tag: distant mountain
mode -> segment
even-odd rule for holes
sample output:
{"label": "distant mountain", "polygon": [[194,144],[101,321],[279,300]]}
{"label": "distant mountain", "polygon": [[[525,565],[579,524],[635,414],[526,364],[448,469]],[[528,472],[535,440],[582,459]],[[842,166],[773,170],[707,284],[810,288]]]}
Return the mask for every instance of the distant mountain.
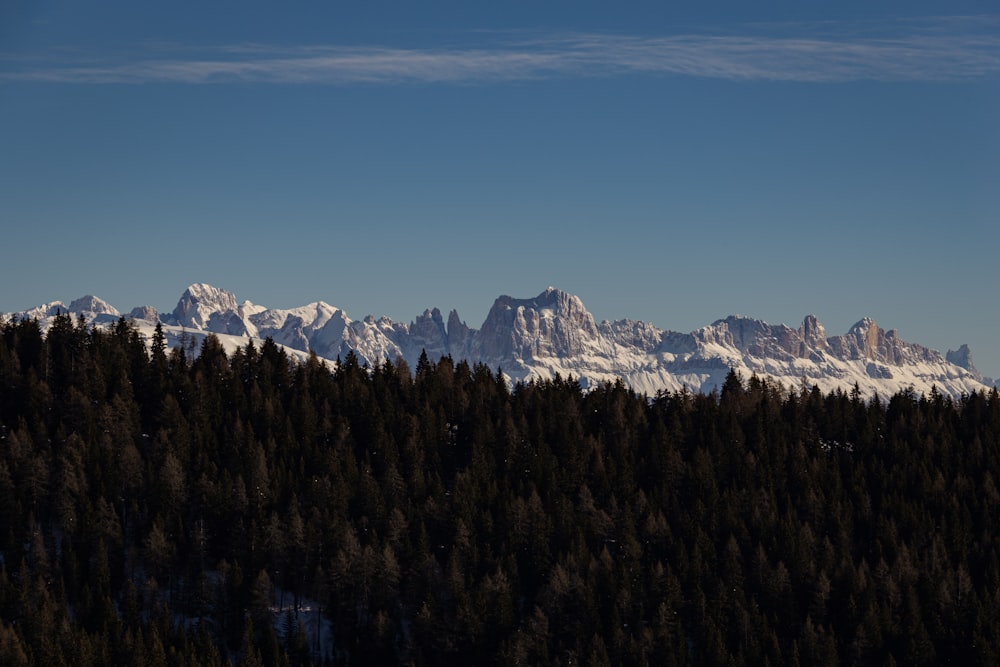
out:
{"label": "distant mountain", "polygon": [[[148,305],[133,309],[128,316],[147,338],[160,321],[170,344],[196,347],[204,336],[215,333],[230,352],[252,340],[271,338],[299,359],[311,352],[331,362],[352,352],[369,365],[402,358],[414,367],[424,351],[433,362],[445,355],[498,369],[514,380],[573,376],[585,387],[620,378],[636,391],[651,395],[660,390],[710,391],[721,386],[731,367],[748,376],[770,377],[788,386],[815,385],[824,391],[859,387],[863,393],[886,396],[907,389],[926,394],[932,389],[955,396],[993,387],[993,380],[983,377],[975,368],[967,345],[946,354],[901,339],[896,329],[886,331],[865,317],[842,336],[829,336],[817,318],[809,314],[798,329],[733,315],[686,334],[661,329],[646,322],[627,320],[596,322],[578,297],[551,287],[532,299],[497,298],[480,329],[471,329],[451,310],[446,321],[439,309],[426,310],[408,324],[371,316],[353,321],[344,311],[321,301],[290,309],[265,308],[246,301],[238,303],[235,294],[206,284],[193,284],[185,291],[172,313],[160,314]],[[46,327],[60,311],[99,325],[119,319],[121,313],[101,299],[87,295],[68,305],[55,301],[12,316],[36,318]]]}

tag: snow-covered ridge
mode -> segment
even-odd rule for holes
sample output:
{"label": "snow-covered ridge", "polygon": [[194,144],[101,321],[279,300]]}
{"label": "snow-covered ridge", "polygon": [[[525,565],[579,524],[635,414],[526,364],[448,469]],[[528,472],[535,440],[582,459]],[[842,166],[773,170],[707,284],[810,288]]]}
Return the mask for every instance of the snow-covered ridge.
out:
{"label": "snow-covered ridge", "polygon": [[[907,389],[926,394],[932,389],[955,396],[993,387],[993,381],[977,372],[967,345],[943,354],[902,339],[896,330],[883,330],[870,317],[861,320],[842,336],[829,336],[815,315],[808,315],[797,329],[734,314],[689,333],[667,331],[645,322],[630,320],[596,322],[579,298],[551,287],[532,299],[498,296],[480,329],[469,328],[453,309],[445,320],[439,308],[428,309],[408,324],[371,316],[354,321],[342,310],[321,301],[290,309],[269,308],[238,300],[233,293],[199,282],[186,289],[172,313],[162,315],[150,306],[135,307],[127,316],[147,338],[160,322],[171,345],[195,346],[205,336],[213,332],[230,352],[252,340],[270,338],[300,359],[312,352],[332,362],[352,351],[369,365],[402,358],[414,367],[423,351],[432,361],[446,355],[499,369],[514,380],[574,376],[584,387],[620,378],[637,391],[651,395],[660,390],[710,391],[722,385],[729,369],[774,379],[792,388],[805,382],[826,391],[858,387],[867,394],[889,395]],[[12,316],[34,318],[47,327],[58,312],[66,312],[98,325],[118,320],[120,312],[97,297],[85,296],[66,306],[58,300]]]}

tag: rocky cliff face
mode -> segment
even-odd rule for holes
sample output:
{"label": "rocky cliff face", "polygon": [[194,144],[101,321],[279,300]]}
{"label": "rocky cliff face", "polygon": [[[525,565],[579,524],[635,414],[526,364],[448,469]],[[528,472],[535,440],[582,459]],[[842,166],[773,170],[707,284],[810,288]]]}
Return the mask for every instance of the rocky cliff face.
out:
{"label": "rocky cliff face", "polygon": [[549,288],[535,299],[516,299],[503,295],[496,300],[480,330],[473,335],[469,352],[472,358],[501,362],[506,361],[516,365],[529,365],[536,360],[557,357],[572,357],[580,355],[596,345],[600,335],[595,321],[578,298],[553,288]]}
{"label": "rocky cliff face", "polygon": [[415,319],[409,328],[409,339],[406,346],[411,351],[416,348],[425,350],[429,359],[438,359],[451,353],[450,337],[441,312],[437,307],[432,310],[425,310],[423,314]]}
{"label": "rocky cliff face", "polygon": [[737,350],[743,355],[760,358],[769,358],[789,362],[796,359],[819,361],[830,351],[830,346],[823,326],[814,315],[808,315],[798,329],[793,329],[785,325],[770,325],[762,321],[740,316],[733,316],[716,322],[709,326],[694,332],[695,338],[704,345],[714,345]]}
{"label": "rocky cliff face", "polygon": [[940,353],[916,344],[912,344],[902,340],[895,329],[886,331],[877,326],[871,318],[865,318],[854,325],[847,334],[829,339],[831,349],[834,354],[845,359],[860,360],[862,359],[894,365],[904,365],[924,362],[937,364],[945,361]]}
{"label": "rocky cliff face", "polygon": [[[239,305],[234,294],[205,284],[194,284],[185,291],[173,312],[161,319],[170,340],[183,340],[185,336],[215,334],[232,350],[249,340],[269,337],[298,357],[310,351],[331,361],[352,351],[370,365],[401,358],[414,367],[422,351],[433,361],[445,355],[498,368],[515,380],[553,377],[556,373],[577,378],[584,387],[620,378],[640,392],[651,395],[660,390],[711,391],[721,385],[730,369],[774,379],[790,387],[813,383],[825,391],[858,387],[864,392],[887,395],[911,388],[918,392],[938,391],[955,395],[988,388],[987,381],[974,368],[967,345],[943,357],[939,352],[902,340],[896,330],[883,330],[866,317],[843,335],[829,337],[816,316],[808,315],[797,329],[741,316],[731,316],[689,333],[662,330],[649,323],[630,320],[596,323],[579,298],[551,287],[530,300],[498,297],[480,329],[471,329],[451,310],[446,321],[438,308],[426,310],[409,324],[371,316],[353,321],[341,310],[321,301],[294,309],[271,309],[245,302]],[[118,311],[96,297],[83,297],[67,307],[58,301],[20,315],[46,320],[57,312],[78,311],[97,323],[118,317]],[[148,336],[157,320],[155,309],[133,309],[131,316]]]}
{"label": "rocky cliff face", "polygon": [[976,375],[980,374],[973,363],[972,354],[967,344],[962,344],[957,351],[949,350],[946,354],[946,360],[949,362],[967,370]]}
{"label": "rocky cliff face", "polygon": [[827,335],[824,327],[814,315],[808,315],[804,320],[798,332],[801,339],[797,356],[801,358],[808,358],[815,352],[825,352],[828,348]]}

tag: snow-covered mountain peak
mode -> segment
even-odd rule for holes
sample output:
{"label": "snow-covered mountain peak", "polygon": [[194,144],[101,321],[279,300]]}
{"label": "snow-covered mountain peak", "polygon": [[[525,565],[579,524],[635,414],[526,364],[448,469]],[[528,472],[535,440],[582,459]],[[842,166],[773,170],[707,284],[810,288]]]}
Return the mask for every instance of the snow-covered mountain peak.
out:
{"label": "snow-covered mountain peak", "polygon": [[235,295],[231,292],[203,283],[196,283],[189,286],[182,295],[173,313],[178,325],[201,329],[206,328],[212,315],[235,313],[239,310]]}
{"label": "snow-covered mountain peak", "polygon": [[266,307],[255,304],[248,300],[245,300],[239,307],[239,311],[243,316],[248,317],[268,310]]}
{"label": "snow-covered mountain peak", "polygon": [[[513,379],[550,378],[557,374],[576,377],[584,387],[621,378],[634,389],[648,394],[685,387],[706,392],[721,385],[731,367],[743,374],[769,377],[794,388],[804,381],[826,390],[859,386],[864,393],[888,395],[909,387],[924,393],[932,387],[954,396],[986,388],[989,381],[975,370],[967,345],[945,357],[938,352],[903,340],[896,330],[884,331],[870,318],[861,319],[845,335],[829,337],[816,315],[807,315],[797,329],[735,314],[689,333],[663,330],[652,324],[628,319],[598,324],[579,298],[551,286],[533,298],[497,297],[480,329],[469,328],[452,309],[446,319],[439,308],[426,309],[408,324],[371,316],[354,321],[343,311],[321,300],[292,309],[265,308],[246,301],[239,305],[233,293],[199,282],[186,289],[172,315],[160,316],[150,307],[135,309],[129,314],[148,338],[157,322],[162,323],[170,345],[216,333],[230,351],[253,339],[270,338],[300,358],[311,352],[331,361],[352,351],[365,363],[373,365],[403,357],[413,368],[423,352],[433,361],[445,355],[501,369]],[[75,300],[68,308],[58,300],[14,316],[38,319],[46,328],[60,311],[80,316],[97,325],[111,322],[119,311],[94,296]]]}
{"label": "snow-covered mountain peak", "polygon": [[181,300],[188,299],[207,304],[215,304],[221,307],[227,307],[234,310],[237,306],[235,294],[227,290],[216,287],[206,283],[194,283],[187,288],[181,298]]}
{"label": "snow-covered mountain peak", "polygon": [[93,295],[87,295],[72,301],[68,309],[72,312],[83,313],[92,313],[95,315],[109,315],[117,318],[120,316],[120,312],[105,301]]}
{"label": "snow-covered mountain peak", "polygon": [[91,295],[87,295],[72,301],[68,307],[61,301],[50,301],[16,315],[28,319],[36,319],[43,321],[61,314],[83,315],[85,319],[89,321],[101,316],[106,320],[120,317],[119,311],[102,299]]}
{"label": "snow-covered mountain peak", "polygon": [[69,311],[63,302],[58,300],[45,303],[31,309],[18,313],[18,316],[23,318],[44,320],[45,318],[52,317],[61,312],[64,313]]}
{"label": "snow-covered mountain peak", "polygon": [[260,331],[275,330],[284,328],[292,323],[313,330],[321,329],[335,319],[341,327],[348,325],[351,321],[343,311],[323,301],[317,301],[296,308],[286,309],[266,309],[262,308],[257,312],[248,314],[247,319]]}
{"label": "snow-covered mountain peak", "polygon": [[209,331],[230,335],[254,337],[258,335],[258,331],[248,318],[264,310],[247,301],[243,307],[239,306],[234,293],[203,283],[196,283],[189,286],[181,297],[170,318],[170,323],[186,328]]}
{"label": "snow-covered mountain peak", "polygon": [[129,313],[128,318],[135,320],[140,320],[152,322],[156,322],[160,320],[159,312],[154,307],[147,305],[133,308]]}

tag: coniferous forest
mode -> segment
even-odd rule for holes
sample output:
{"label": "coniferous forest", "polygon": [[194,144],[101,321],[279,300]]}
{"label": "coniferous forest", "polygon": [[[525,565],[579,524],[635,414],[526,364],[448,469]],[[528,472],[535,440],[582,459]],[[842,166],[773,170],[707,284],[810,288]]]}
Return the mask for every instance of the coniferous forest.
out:
{"label": "coniferous forest", "polygon": [[1000,398],[996,391],[953,399],[937,393],[871,398],[730,375],[719,393],[637,395],[618,382],[584,392],[571,377],[509,386],[497,370],[446,358],[363,366],[351,355],[335,366],[291,359],[271,340],[227,354],[217,339],[169,351],[159,330],[148,345],[128,321],[96,329],[62,315],[46,334],[33,319],[0,322],[0,665],[100,665],[557,664],[674,665],[999,664],[1000,660]]}

